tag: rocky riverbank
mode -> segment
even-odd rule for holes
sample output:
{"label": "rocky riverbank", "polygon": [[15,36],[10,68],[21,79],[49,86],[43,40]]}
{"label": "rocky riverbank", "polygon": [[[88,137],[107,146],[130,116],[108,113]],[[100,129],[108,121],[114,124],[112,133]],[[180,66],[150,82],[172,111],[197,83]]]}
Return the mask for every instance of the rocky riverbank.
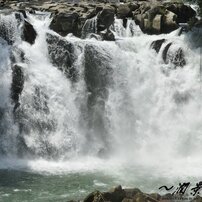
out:
{"label": "rocky riverbank", "polygon": [[[157,193],[152,193],[150,194],[144,193],[137,188],[125,189],[124,189],[120,186],[118,186],[106,192],[104,192],[96,191],[89,194],[85,199],[80,201],[87,202],[174,202],[178,201],[195,202],[202,202],[202,198],[200,196],[192,197],[187,197],[180,195],[173,195],[171,194],[161,195]],[[77,202],[72,200],[68,202]]]}
{"label": "rocky riverbank", "polygon": [[104,40],[115,40],[109,28],[113,25],[115,17],[123,20],[124,27],[126,25],[128,17],[129,18],[133,19],[139,26],[144,33],[151,34],[169,33],[174,30],[178,29],[181,23],[197,24],[196,12],[188,5],[186,5],[179,0],[168,2],[170,1],[130,1],[119,3],[109,3],[101,0],[95,3],[94,1],[89,2],[83,1],[76,2],[76,1],[68,2],[70,1],[32,1],[34,2],[26,1],[10,1],[2,0],[0,4],[0,8],[8,11],[21,11],[26,19],[26,12],[34,13],[37,11],[50,12],[52,15],[52,21],[50,24],[50,28],[62,36],[65,36],[70,33],[78,37],[84,37],[82,31],[87,21],[96,17],[96,28],[94,31],[96,34],[101,35]]}

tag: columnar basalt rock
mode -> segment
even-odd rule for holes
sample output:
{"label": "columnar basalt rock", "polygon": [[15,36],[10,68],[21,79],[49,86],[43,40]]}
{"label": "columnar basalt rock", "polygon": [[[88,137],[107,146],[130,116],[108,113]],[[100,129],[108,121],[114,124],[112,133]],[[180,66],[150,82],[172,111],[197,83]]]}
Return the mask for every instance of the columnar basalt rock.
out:
{"label": "columnar basalt rock", "polygon": [[[128,18],[132,18],[140,27],[143,32],[149,34],[154,34],[169,33],[179,27],[179,23],[186,23],[195,19],[196,12],[189,6],[182,3],[176,0],[171,2],[151,1],[137,1],[125,2],[124,4],[101,1],[91,2],[87,1],[71,2],[58,1],[58,2],[43,1],[29,2],[5,1],[1,4],[3,8],[6,8],[22,12],[26,16],[25,11],[30,12],[40,11],[44,11],[52,13],[52,20],[50,24],[50,28],[62,36],[66,36],[67,34],[72,33],[78,37],[82,37],[82,28],[87,20],[97,16],[97,29],[98,33],[106,29],[109,29],[113,23],[115,17],[125,20]],[[197,20],[193,21],[197,23]]]}

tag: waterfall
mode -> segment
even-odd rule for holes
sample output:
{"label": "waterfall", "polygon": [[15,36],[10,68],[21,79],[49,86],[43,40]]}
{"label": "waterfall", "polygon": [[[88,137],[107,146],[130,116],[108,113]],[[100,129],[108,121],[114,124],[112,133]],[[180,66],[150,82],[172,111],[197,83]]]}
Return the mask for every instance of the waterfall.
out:
{"label": "waterfall", "polygon": [[6,10],[5,13],[0,14],[0,25],[1,37],[8,42],[8,44],[16,43],[19,42],[20,38],[21,26],[20,20],[21,22],[22,15],[18,13],[14,13],[14,11],[12,14],[6,13]]}
{"label": "waterfall", "polygon": [[113,30],[116,37],[129,37],[142,35],[140,34],[142,33],[139,27],[135,24],[134,20],[130,19],[127,19],[126,25],[125,29],[123,25],[123,20],[121,19],[115,19],[115,22],[112,28],[112,30]]}
{"label": "waterfall", "polygon": [[[201,36],[196,32],[178,35],[179,29],[167,35],[147,35],[142,33],[139,28],[132,20],[128,19],[124,28],[122,20],[116,19],[112,30],[117,40],[115,42],[101,41],[89,39],[80,39],[71,36],[63,37],[59,36],[48,28],[51,20],[49,14],[36,15],[28,14],[28,20],[33,26],[37,33],[36,42],[32,45],[18,38],[14,39],[16,49],[24,54],[24,59],[15,59],[14,63],[11,56],[14,49],[5,42],[6,38],[0,40],[0,69],[1,73],[0,88],[0,118],[1,122],[0,129],[0,148],[1,156],[5,158],[9,155],[21,159],[39,159],[69,161],[76,158],[88,157],[118,159],[129,163],[154,165],[155,158],[161,161],[161,166],[165,168],[170,164],[177,165],[187,164],[188,170],[202,161],[200,156],[202,139],[201,125],[202,109],[201,102],[202,96],[200,79],[200,60],[199,41],[194,37],[195,43],[191,35]],[[12,101],[12,68],[16,64],[18,68],[18,72],[23,80],[23,89],[17,94],[17,104]],[[96,17],[86,21],[83,30],[83,37],[91,33],[97,33]],[[164,41],[157,52],[151,47],[151,43],[160,40]],[[9,28],[8,30],[20,29],[21,24],[14,28]]]}
{"label": "waterfall", "polygon": [[90,36],[88,35],[95,33],[93,34],[97,34],[97,16],[94,17],[86,20],[84,26],[83,24],[82,33],[82,38],[85,38]]}

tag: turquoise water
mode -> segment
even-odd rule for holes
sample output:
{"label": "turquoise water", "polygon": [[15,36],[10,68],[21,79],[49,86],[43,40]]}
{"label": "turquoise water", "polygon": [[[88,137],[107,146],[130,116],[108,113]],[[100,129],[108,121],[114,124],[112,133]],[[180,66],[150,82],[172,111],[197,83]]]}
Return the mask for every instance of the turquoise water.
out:
{"label": "turquoise water", "polygon": [[117,184],[121,181],[116,179],[111,176],[100,173],[80,173],[57,175],[34,174],[34,173],[20,171],[10,170],[0,170],[0,201],[7,202],[20,202],[31,201],[36,202],[57,201],[61,202],[73,199],[80,199],[86,196],[90,192],[94,190],[98,189],[102,191],[107,190]]}
{"label": "turquoise water", "polygon": [[125,187],[137,187],[144,191],[149,192],[159,192],[158,188],[163,185],[178,185],[179,180],[169,180],[160,176],[154,178],[150,172],[145,173],[140,170],[138,171],[131,169],[129,169],[120,175],[116,174],[115,175],[98,171],[88,172],[82,172],[57,174],[39,173],[15,170],[6,169],[2,169],[0,172],[0,201],[4,202],[64,202],[73,199],[80,199],[84,198],[87,194],[95,190],[106,191],[115,186],[121,184]]}
{"label": "turquoise water", "polygon": [[[37,174],[28,172],[11,170],[0,170],[0,201],[7,202],[17,202],[34,201],[32,202],[58,201],[63,202],[72,199],[78,199],[84,197],[89,191],[93,191],[95,189],[104,190],[109,187],[113,185],[114,179],[107,176],[102,175],[99,173],[79,173],[60,175],[53,175]],[[108,184],[101,183],[103,182]]]}

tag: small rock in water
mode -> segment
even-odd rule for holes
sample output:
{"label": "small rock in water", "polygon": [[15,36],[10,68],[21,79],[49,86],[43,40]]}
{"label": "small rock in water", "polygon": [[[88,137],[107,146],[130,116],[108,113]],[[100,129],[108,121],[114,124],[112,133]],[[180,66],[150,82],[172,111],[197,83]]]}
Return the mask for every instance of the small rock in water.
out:
{"label": "small rock in water", "polygon": [[31,44],[34,44],[37,34],[35,30],[31,24],[25,20],[24,23],[23,30],[23,34],[22,38],[25,39],[23,40]]}
{"label": "small rock in water", "polygon": [[152,48],[158,53],[159,52],[162,45],[165,41],[165,39],[161,39],[159,40],[153,41],[151,45],[151,49]]}
{"label": "small rock in water", "polygon": [[108,29],[102,32],[101,33],[102,39],[106,41],[115,41],[115,37],[111,30]]}
{"label": "small rock in water", "polygon": [[170,43],[168,44],[167,44],[163,51],[162,55],[163,59],[166,64],[170,63],[174,65],[175,69],[177,67],[184,67],[186,64],[185,56],[184,52],[182,48],[175,45],[171,43]]}

